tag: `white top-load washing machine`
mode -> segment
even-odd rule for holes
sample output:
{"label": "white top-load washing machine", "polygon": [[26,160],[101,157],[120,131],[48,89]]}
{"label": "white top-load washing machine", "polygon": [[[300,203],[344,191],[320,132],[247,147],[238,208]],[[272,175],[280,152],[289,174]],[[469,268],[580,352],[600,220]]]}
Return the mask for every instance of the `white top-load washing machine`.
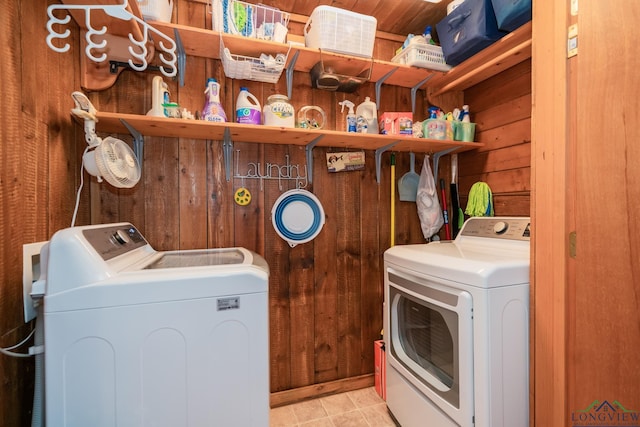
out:
{"label": "white top-load washing machine", "polygon": [[268,273],[268,265],[259,255],[242,248],[158,252],[153,249],[135,227],[127,223],[114,224],[68,228],[56,233],[45,248],[47,263],[43,306],[44,328],[46,422],[48,426],[117,426],[121,427],[160,426],[239,426],[269,426]]}
{"label": "white top-load washing machine", "polygon": [[384,254],[385,282],[384,337],[386,349],[386,395],[388,408],[403,427],[527,427],[529,423],[529,357],[529,291],[530,219],[525,217],[480,217],[467,220],[455,240],[416,245],[394,246]]}

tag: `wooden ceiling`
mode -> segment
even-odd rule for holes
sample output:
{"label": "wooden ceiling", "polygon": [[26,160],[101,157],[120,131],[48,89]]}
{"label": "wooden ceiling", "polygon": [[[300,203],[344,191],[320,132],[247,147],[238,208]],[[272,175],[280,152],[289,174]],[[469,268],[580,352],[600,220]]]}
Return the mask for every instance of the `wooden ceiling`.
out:
{"label": "wooden ceiling", "polygon": [[261,0],[259,3],[278,8],[281,10],[297,14],[309,16],[317,6],[327,5],[367,15],[374,16],[377,20],[377,30],[405,36],[410,33],[421,34],[428,24],[435,28],[435,24],[441,20],[446,14],[446,8],[450,0],[443,0],[439,3],[432,3],[422,0],[295,0]]}

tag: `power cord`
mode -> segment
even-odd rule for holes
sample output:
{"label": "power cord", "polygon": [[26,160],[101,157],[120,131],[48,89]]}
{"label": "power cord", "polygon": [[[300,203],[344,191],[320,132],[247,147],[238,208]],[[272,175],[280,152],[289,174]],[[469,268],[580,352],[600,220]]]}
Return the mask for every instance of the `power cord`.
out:
{"label": "power cord", "polygon": [[11,351],[22,346],[33,336],[35,332],[35,327],[24,340],[17,344],[6,348],[0,348],[0,353],[10,357],[26,358],[34,356],[36,354],[26,353],[19,353]]}

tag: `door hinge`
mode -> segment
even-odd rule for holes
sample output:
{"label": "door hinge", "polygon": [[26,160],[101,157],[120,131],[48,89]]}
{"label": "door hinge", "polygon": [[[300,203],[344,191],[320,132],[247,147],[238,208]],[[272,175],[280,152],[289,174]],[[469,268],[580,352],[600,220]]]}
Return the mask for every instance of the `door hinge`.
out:
{"label": "door hinge", "polygon": [[569,256],[572,258],[576,258],[576,233],[577,232],[573,231],[569,233]]}
{"label": "door hinge", "polygon": [[567,53],[567,58],[570,58],[578,54],[578,25],[574,24],[568,28]]}

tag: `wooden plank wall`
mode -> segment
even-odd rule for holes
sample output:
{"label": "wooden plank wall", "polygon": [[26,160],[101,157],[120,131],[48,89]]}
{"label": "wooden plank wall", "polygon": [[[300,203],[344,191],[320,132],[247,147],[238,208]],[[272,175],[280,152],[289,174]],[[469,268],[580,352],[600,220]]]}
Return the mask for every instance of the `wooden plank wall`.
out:
{"label": "wooden plank wall", "polygon": [[461,205],[466,206],[468,192],[474,182],[481,181],[486,182],[493,191],[495,216],[530,216],[530,188],[531,104],[531,61],[527,60],[465,91],[465,102],[471,106],[471,119],[477,123],[476,140],[487,144],[483,148],[459,155]]}
{"label": "wooden plank wall", "polygon": [[[328,149],[314,149],[313,185],[306,187],[320,199],[326,214],[325,227],[314,241],[291,248],[275,232],[271,223],[271,207],[282,192],[294,187],[294,182],[265,181],[262,188],[257,180],[225,180],[221,141],[146,137],[143,179],[134,189],[118,190],[105,183],[85,182],[77,224],[129,221],[137,225],[157,250],[244,246],[265,256],[270,266],[271,391],[306,390],[306,395],[341,390],[343,378],[359,384],[373,372],[373,340],[378,338],[382,324],[382,257],[390,242],[390,153],[383,154],[381,183],[376,183],[373,151],[366,150],[366,170],[356,172],[328,173],[324,162]],[[71,51],[60,55],[46,47],[46,14],[44,6],[34,0],[24,0],[2,5],[2,86],[5,108],[0,111],[2,126],[0,150],[0,234],[0,337],[2,346],[14,344],[29,331],[22,321],[21,244],[48,239],[56,230],[69,226],[79,180],[80,158],[85,145],[82,128],[70,118],[71,92],[80,88],[78,30],[72,23]],[[496,215],[528,215],[528,159],[530,92],[529,65],[525,63],[465,92],[485,148],[460,155],[460,184],[463,206],[472,182],[486,180],[495,192]],[[224,106],[230,116],[240,85],[247,86],[263,103],[271,93],[286,93],[284,78],[276,85],[226,79],[219,61],[188,57],[185,87],[168,80],[173,100],[194,111],[202,108],[205,78],[214,76],[222,82]],[[33,362],[0,357],[0,418],[8,425],[28,425],[33,379]],[[143,114],[151,107],[151,73],[123,72],[113,88],[88,94],[98,110]],[[364,85],[353,95],[309,89],[309,75],[295,73],[293,106],[318,105],[326,110],[330,129],[341,129],[345,119],[337,103],[347,97],[357,104],[375,93],[373,84]],[[251,162],[284,164],[287,154],[291,164],[305,164],[303,147],[236,143],[233,148],[241,171]],[[395,201],[396,244],[424,242],[413,203]],[[207,28],[211,25],[205,4],[179,0],[175,8],[177,23]],[[405,111],[410,109],[410,90],[383,85],[380,111]],[[253,193],[252,203],[244,208],[232,202],[233,192],[242,185]],[[397,43],[378,40],[375,55],[389,59]],[[409,170],[409,153],[397,154],[397,179]],[[428,102],[419,93],[416,119],[423,119]],[[440,175],[448,180],[449,161],[444,156]],[[416,172],[420,173],[423,156],[416,155]],[[130,135],[119,135],[130,143]]]}
{"label": "wooden plank wall", "polygon": [[[48,240],[54,231],[70,226],[78,186],[81,154],[86,145],[82,139],[78,139],[79,128],[69,120],[69,110],[74,105],[69,93],[79,88],[78,38],[71,23],[72,35],[67,39],[72,49],[66,54],[58,54],[49,49],[45,43],[47,18],[46,7],[48,3],[34,0],[16,0],[0,4],[0,49],[3,57],[0,63],[0,82],[3,106],[0,110],[0,346],[7,347],[22,341],[33,327],[32,323],[24,324],[22,293],[22,244]],[[14,358],[0,355],[0,423],[4,426],[29,426],[33,398],[34,359]],[[89,206],[85,202],[78,214],[79,222],[88,222]],[[26,352],[27,345],[14,351]],[[86,187],[84,200],[89,197]]]}

